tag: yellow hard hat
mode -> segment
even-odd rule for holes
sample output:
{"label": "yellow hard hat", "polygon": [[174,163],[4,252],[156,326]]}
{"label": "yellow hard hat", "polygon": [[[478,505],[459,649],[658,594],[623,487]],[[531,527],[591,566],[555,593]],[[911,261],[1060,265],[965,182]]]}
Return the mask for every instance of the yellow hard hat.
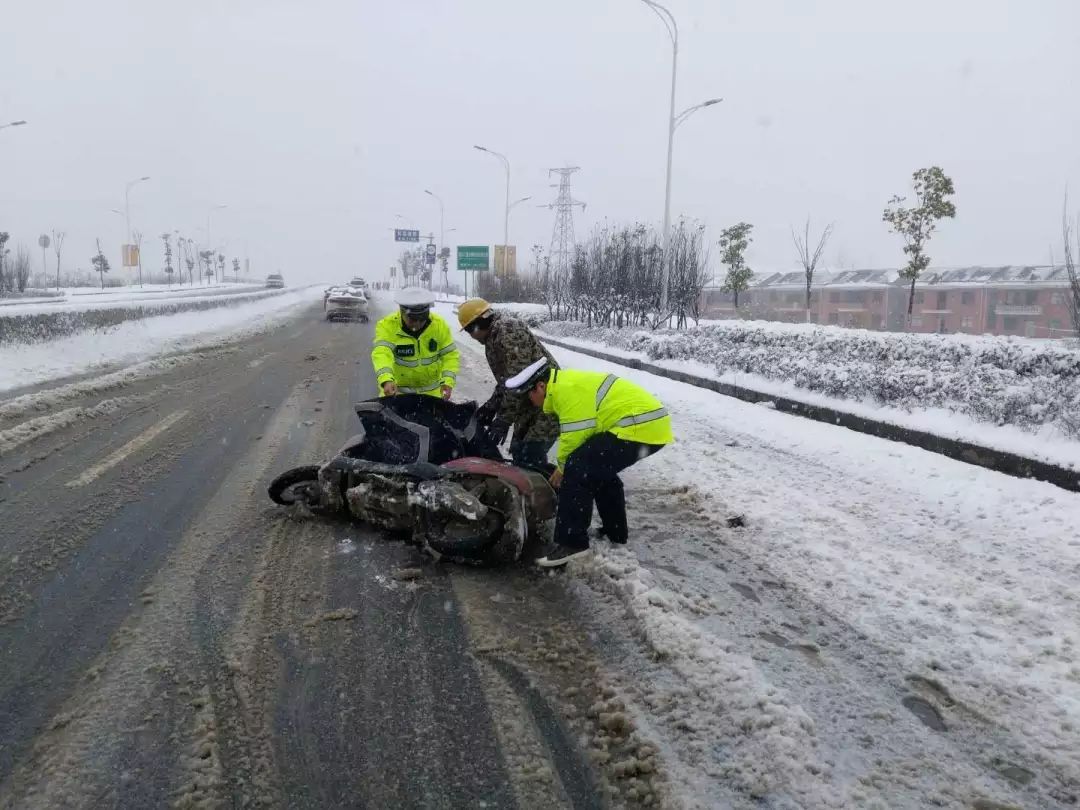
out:
{"label": "yellow hard hat", "polygon": [[490,304],[485,300],[481,298],[473,298],[467,300],[460,305],[458,312],[458,318],[461,329],[465,329],[475,320],[491,312]]}

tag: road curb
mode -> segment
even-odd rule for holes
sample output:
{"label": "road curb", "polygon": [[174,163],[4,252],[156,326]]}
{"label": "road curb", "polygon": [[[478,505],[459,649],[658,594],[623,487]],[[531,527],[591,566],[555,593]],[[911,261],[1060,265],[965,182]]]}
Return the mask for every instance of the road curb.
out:
{"label": "road curb", "polygon": [[541,332],[537,334],[543,342],[609,362],[619,364],[752,403],[769,402],[779,411],[890,440],[908,444],[964,462],[1020,478],[1034,478],[1073,492],[1080,492],[1080,472],[1054,464],[1029,458],[1010,452],[935,435],[930,433],[876,420],[820,405],[814,405],[665,367],[638,358],[621,356],[563,341]]}

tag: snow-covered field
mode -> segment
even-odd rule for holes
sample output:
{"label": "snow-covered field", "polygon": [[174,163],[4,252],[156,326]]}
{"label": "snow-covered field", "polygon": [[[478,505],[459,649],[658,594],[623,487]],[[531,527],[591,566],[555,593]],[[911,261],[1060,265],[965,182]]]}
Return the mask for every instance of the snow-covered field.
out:
{"label": "snow-covered field", "polygon": [[[636,381],[659,396],[672,413],[677,442],[625,473],[632,537],[625,549],[599,543],[594,559],[569,571],[570,581],[597,639],[606,639],[617,688],[644,736],[660,744],[670,786],[686,807],[855,808],[1031,808],[1075,806],[1080,788],[1080,531],[1080,496],[1041,482],[1009,477],[918,449],[785,414],[560,348],[552,351],[562,365],[608,371]],[[744,514],[745,528],[728,527],[726,517]],[[460,344],[481,359],[481,347],[465,337]]]}
{"label": "snow-covered field", "polygon": [[0,354],[0,391],[35,385],[46,381],[143,361],[201,345],[242,337],[245,331],[267,328],[288,317],[295,308],[321,300],[321,287],[307,287],[218,308],[150,317],[128,321],[101,331],[83,332],[55,340],[25,345],[6,346]]}

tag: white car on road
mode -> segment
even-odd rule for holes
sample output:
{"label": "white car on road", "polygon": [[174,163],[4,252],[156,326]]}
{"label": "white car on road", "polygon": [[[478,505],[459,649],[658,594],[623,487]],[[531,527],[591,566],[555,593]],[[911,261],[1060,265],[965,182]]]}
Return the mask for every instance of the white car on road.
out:
{"label": "white car on road", "polygon": [[324,296],[324,308],[326,321],[344,320],[368,322],[368,300],[362,288],[350,286],[329,287]]}

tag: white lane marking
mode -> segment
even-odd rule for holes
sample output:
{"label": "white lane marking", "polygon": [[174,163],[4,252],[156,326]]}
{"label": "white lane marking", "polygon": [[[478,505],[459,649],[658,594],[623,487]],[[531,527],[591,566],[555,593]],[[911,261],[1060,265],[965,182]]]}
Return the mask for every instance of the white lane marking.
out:
{"label": "white lane marking", "polygon": [[187,415],[188,410],[180,410],[169,415],[117,450],[102,461],[86,470],[78,477],[65,485],[70,488],[85,486],[93,481],[131,455],[144,447]]}

